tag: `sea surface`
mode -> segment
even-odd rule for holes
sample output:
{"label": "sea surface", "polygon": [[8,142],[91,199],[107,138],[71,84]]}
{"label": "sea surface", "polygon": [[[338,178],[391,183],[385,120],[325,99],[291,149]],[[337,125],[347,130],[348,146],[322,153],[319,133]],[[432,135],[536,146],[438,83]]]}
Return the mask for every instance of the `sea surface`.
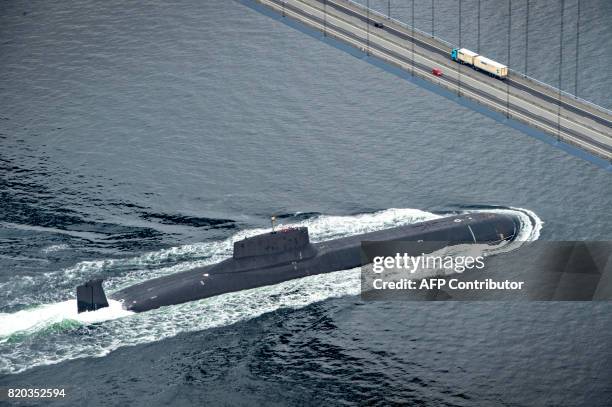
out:
{"label": "sea surface", "polygon": [[[232,242],[269,229],[269,217],[276,214],[281,225],[308,225],[315,242],[425,220],[453,212],[489,210],[514,212],[524,220],[521,230],[527,240],[610,240],[612,228],[612,184],[610,172],[397,77],[253,9],[250,1],[6,2],[0,3],[0,388],[17,385],[68,386],[68,404],[105,405],[305,405],[400,404],[458,406],[608,406],[612,396],[612,307],[609,302],[466,303],[370,302],[359,297],[359,269],[347,270],[138,314],[122,311],[118,305],[92,313],[76,315],[74,286],[91,278],[104,278],[108,293],[133,283],[219,261],[231,255]],[[612,53],[612,9],[608,0],[581,2],[579,96],[610,108],[611,78]],[[529,55],[558,55],[558,12],[553,1],[534,1]],[[457,6],[452,0],[436,0],[436,28],[442,37],[455,42],[443,28]],[[508,18],[487,2],[489,15],[482,30],[492,37]],[[554,85],[559,72],[534,64],[529,74]],[[417,26],[425,31],[432,6],[419,1]],[[565,89],[572,92],[575,65],[569,64]],[[571,21],[574,2],[567,0],[566,18]],[[485,44],[493,55],[499,39]]]}

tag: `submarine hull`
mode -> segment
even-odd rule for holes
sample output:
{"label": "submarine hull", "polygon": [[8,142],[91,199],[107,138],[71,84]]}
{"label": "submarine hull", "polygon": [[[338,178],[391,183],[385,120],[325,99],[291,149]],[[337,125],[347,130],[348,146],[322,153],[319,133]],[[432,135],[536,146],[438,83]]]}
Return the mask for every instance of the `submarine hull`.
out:
{"label": "submarine hull", "polygon": [[[474,213],[454,216],[358,235],[313,244],[309,242],[306,228],[290,229],[286,231],[273,232],[236,242],[233,257],[219,263],[146,281],[126,288],[112,294],[110,298],[122,301],[124,309],[139,312],[211,297],[227,293],[271,285],[294,279],[358,267],[362,265],[361,241],[397,241],[428,242],[427,248],[429,252],[448,246],[465,243],[483,243],[492,244],[515,238],[518,228],[517,221],[511,216],[493,213]],[[420,255],[422,251],[417,245],[412,255]],[[101,306],[93,304],[95,310]]]}

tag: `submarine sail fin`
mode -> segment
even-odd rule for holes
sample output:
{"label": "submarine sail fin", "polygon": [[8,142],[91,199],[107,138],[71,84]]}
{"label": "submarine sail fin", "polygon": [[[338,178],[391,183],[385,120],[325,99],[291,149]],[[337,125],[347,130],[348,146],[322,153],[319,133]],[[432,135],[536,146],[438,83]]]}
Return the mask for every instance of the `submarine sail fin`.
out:
{"label": "submarine sail fin", "polygon": [[91,280],[82,285],[77,286],[77,299],[78,313],[89,311],[94,311],[101,308],[104,308],[109,306],[106,296],[102,287],[102,279],[94,279],[96,280]]}

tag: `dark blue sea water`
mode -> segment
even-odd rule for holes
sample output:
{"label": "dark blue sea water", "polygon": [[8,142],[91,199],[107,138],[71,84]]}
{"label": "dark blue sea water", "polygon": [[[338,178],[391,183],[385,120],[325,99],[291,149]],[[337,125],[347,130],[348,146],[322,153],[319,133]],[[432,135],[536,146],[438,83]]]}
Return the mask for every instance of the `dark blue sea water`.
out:
{"label": "dark blue sea water", "polygon": [[[71,386],[72,402],[91,405],[213,404],[217,405],[292,404],[382,404],[516,406],[567,405],[607,406],[612,398],[611,306],[607,303],[441,303],[361,302],[357,269],[134,315],[112,308],[77,317],[73,302],[75,285],[93,277],[104,278],[109,292],[132,283],[218,261],[230,255],[232,241],[268,228],[270,214],[280,215],[281,223],[308,225],[316,241],[432,218],[433,213],[491,207],[518,208],[534,217],[542,240],[610,239],[612,183],[609,172],[425,90],[234,1],[176,2],[3,2],[0,12],[0,386],[24,384]],[[578,95],[610,107],[610,72],[597,67],[611,63],[610,53],[597,51],[612,44],[610,4],[604,1],[583,2],[582,50],[585,70]],[[555,11],[539,4],[533,21],[552,21]],[[555,42],[545,43],[533,46],[533,54],[555,52]],[[453,12],[452,1],[435,1],[441,17]],[[556,77],[554,72],[533,72],[542,80]],[[533,29],[549,32],[543,22]]]}

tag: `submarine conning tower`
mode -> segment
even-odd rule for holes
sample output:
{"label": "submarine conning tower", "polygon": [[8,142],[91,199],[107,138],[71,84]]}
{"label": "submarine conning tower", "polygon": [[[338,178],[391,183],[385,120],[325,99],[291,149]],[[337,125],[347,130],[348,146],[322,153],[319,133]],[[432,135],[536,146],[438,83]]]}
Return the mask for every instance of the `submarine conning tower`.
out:
{"label": "submarine conning tower", "polygon": [[311,251],[312,247],[310,243],[308,229],[305,227],[297,227],[293,228],[287,228],[243,239],[234,243],[233,259],[240,259],[250,257],[277,255],[285,253],[293,253],[300,258],[305,257],[302,253]]}

